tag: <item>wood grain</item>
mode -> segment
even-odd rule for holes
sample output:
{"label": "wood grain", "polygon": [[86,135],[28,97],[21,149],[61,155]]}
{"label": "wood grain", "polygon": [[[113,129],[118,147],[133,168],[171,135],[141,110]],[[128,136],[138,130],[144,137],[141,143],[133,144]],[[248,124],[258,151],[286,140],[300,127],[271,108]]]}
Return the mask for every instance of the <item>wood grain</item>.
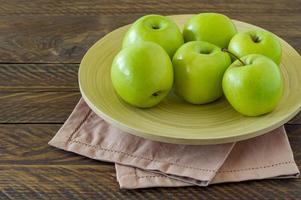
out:
{"label": "wood grain", "polygon": [[88,1],[66,2],[50,1],[38,7],[33,5],[39,4],[37,0],[29,2],[15,0],[0,4],[0,41],[1,45],[0,50],[0,62],[5,63],[13,63],[17,62],[32,63],[79,63],[83,55],[92,44],[107,33],[121,26],[132,22],[139,17],[145,14],[154,13],[162,14],[166,15],[203,12],[206,11],[221,12],[228,15],[232,18],[263,27],[282,37],[300,52],[301,46],[301,34],[299,30],[301,22],[299,15],[301,11],[300,5],[295,1],[286,2],[282,0],[277,3],[273,1],[267,1],[263,3],[259,1],[252,3],[226,1],[224,2],[216,1],[212,2],[206,1],[202,2],[195,0],[190,0],[184,3],[179,0],[173,2],[172,5],[166,0],[160,2],[130,1],[96,1],[92,2]]}
{"label": "wood grain", "polygon": [[43,91],[79,91],[77,78],[78,64],[0,64],[0,92],[17,92],[36,91],[34,92]]}
{"label": "wood grain", "polygon": [[0,128],[1,132],[0,137],[0,150],[1,154],[0,165],[67,165],[86,165],[88,164],[93,165],[99,163],[90,159],[71,153],[60,150],[52,147],[47,144],[55,134],[58,131],[62,124],[5,124],[0,124]]}
{"label": "wood grain", "polygon": [[301,183],[299,179],[283,180],[252,181],[241,183],[232,183],[215,185],[205,188],[198,187],[142,189],[138,190],[120,190],[116,181],[115,175],[115,171],[112,165],[107,166],[101,165],[68,165],[70,166],[54,165],[42,166],[36,165],[32,166],[26,165],[12,165],[10,166],[0,165],[0,196],[13,199],[201,199],[232,199],[273,199],[277,196],[277,199],[300,199]]}
{"label": "wood grain", "polygon": [[[126,198],[137,199],[161,199],[182,198],[197,199],[200,197],[206,198],[241,199],[272,199],[276,196],[281,199],[285,198],[288,199],[300,197],[301,185],[301,179],[252,181],[242,183],[224,184],[215,185],[205,188],[192,187],[184,188],[170,188],[146,189],[130,191],[118,189],[118,185],[116,181],[114,165],[102,162],[94,161],[70,153],[64,152],[48,146],[47,142],[58,129],[60,125],[23,125],[1,125],[0,128],[2,134],[0,140],[1,153],[0,170],[0,196],[3,197],[30,199],[34,198],[49,199],[65,198],[82,199],[90,199],[103,197],[111,199],[122,199]],[[296,125],[290,126],[286,127],[295,157],[297,163],[300,168],[301,164],[301,153],[299,152],[301,141],[301,125],[297,126]]]}
{"label": "wood grain", "polygon": [[1,112],[0,119],[0,123],[63,123],[67,118],[80,98],[80,92],[0,92],[0,108]]}
{"label": "wood grain", "polygon": [[286,124],[291,124],[291,125],[295,124],[299,124],[300,126],[301,122],[301,112],[300,112],[291,120]]}
{"label": "wood grain", "polygon": [[184,3],[180,0],[173,0],[172,5],[169,0],[161,0],[160,2],[153,0],[146,1],[142,0],[129,1],[123,0],[93,0],[87,1],[83,0],[71,1],[73,0],[61,1],[45,1],[41,6],[36,6],[38,0],[27,1],[25,0],[15,0],[5,1],[1,0],[0,2],[3,2],[0,7],[1,15],[9,16],[14,15],[68,15],[90,15],[94,16],[113,15],[155,13],[166,13],[170,14],[175,13],[189,13],[201,11],[215,11],[231,13],[247,13],[251,15],[263,13],[268,13],[271,15],[279,15],[280,12],[283,15],[288,15],[291,13],[298,13],[301,9],[298,1],[277,0],[277,4],[272,0],[267,0],[263,2],[260,0],[254,0],[250,3],[246,3],[245,1],[233,1],[227,0],[223,1],[215,0],[205,0],[201,1],[193,0],[189,0]]}

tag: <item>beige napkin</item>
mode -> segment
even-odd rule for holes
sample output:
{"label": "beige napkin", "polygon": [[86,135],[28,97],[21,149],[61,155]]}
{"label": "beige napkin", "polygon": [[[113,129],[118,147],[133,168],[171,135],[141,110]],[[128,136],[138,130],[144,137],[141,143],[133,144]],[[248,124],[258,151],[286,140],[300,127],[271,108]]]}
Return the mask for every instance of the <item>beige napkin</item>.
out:
{"label": "beige napkin", "polygon": [[114,162],[116,167],[117,179],[121,188],[171,187],[186,186],[194,185],[205,186],[215,183],[241,181],[254,179],[277,178],[295,178],[299,176],[299,170],[295,163],[286,133],[283,127],[278,128],[270,133],[251,139],[236,143],[232,143],[216,145],[204,145],[202,146],[169,144],[147,140],[124,132],[112,126],[92,112],[85,102],[81,99],[77,106],[63,126],[49,143],[51,145],[58,148],[76,153],[90,158],[103,161]]}

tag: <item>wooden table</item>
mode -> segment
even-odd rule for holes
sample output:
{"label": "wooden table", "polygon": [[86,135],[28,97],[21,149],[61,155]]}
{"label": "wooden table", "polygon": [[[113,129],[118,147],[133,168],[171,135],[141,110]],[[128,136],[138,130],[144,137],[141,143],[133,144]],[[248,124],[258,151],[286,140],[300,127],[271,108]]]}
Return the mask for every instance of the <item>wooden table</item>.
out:
{"label": "wooden table", "polygon": [[[190,0],[186,2],[182,0],[169,1],[165,0],[158,2],[154,0],[112,1],[107,0],[95,1],[47,1],[41,2],[37,0],[25,1],[12,0],[8,1],[0,0],[0,133],[0,199],[61,199],[65,198],[84,199],[94,199],[98,197],[102,197],[111,199],[176,198],[190,199],[195,198],[217,198],[240,199],[273,198],[301,198],[301,179],[252,181],[241,183],[216,185],[205,188],[196,187],[180,188],[169,188],[130,190],[120,190],[116,181],[114,166],[108,163],[95,161],[50,147],[46,144],[54,135],[66,119],[80,98],[77,80],[77,72],[80,60],[88,48],[96,41],[107,33],[118,27],[132,22],[140,16],[151,13],[158,13],[166,15],[189,13],[196,13],[206,11],[221,12],[232,18],[261,26],[279,35],[291,44],[297,51],[301,52],[301,4],[300,0],[289,1],[285,0],[269,1],[222,1],[212,0],[204,1]],[[299,169],[301,164],[301,113],[285,125]]]}

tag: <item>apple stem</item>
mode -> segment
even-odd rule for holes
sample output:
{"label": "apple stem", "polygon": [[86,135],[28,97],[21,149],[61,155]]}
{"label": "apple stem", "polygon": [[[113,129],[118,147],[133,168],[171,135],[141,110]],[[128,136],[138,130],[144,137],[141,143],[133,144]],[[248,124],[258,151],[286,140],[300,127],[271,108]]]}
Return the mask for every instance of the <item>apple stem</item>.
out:
{"label": "apple stem", "polygon": [[224,52],[227,52],[228,53],[238,60],[244,65],[246,65],[240,58],[233,53],[228,50],[229,49],[224,48],[220,49]]}

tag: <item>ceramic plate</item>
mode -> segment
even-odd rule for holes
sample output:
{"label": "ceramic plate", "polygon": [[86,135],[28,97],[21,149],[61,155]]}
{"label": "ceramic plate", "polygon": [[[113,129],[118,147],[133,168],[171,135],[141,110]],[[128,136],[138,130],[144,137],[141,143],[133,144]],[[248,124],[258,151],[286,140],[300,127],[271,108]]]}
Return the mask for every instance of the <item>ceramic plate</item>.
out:
{"label": "ceramic plate", "polygon": [[[192,105],[184,102],[172,93],[156,107],[148,109],[141,109],[133,107],[123,102],[115,93],[113,89],[110,77],[110,70],[113,58],[120,51],[123,37],[129,26],[127,25],[116,30],[108,34],[93,45],[88,51],[82,60],[79,71],[79,83],[81,92],[83,97],[92,110],[110,123],[125,131],[135,135],[158,141],[171,143],[186,144],[214,144],[238,141],[254,137],[265,133],[280,126],[288,121],[300,111],[301,103],[301,61],[300,56],[290,45],[280,38],[283,52],[282,57],[282,61],[280,66],[284,82],[284,94],[282,99],[277,108],[271,113],[258,117],[247,117],[243,116],[234,110],[224,98],[222,98],[210,104],[204,105]],[[233,20],[239,31],[251,29],[260,29],[259,27],[239,21]],[[169,16],[182,28],[184,23],[193,15],[175,15],[177,16]]]}

